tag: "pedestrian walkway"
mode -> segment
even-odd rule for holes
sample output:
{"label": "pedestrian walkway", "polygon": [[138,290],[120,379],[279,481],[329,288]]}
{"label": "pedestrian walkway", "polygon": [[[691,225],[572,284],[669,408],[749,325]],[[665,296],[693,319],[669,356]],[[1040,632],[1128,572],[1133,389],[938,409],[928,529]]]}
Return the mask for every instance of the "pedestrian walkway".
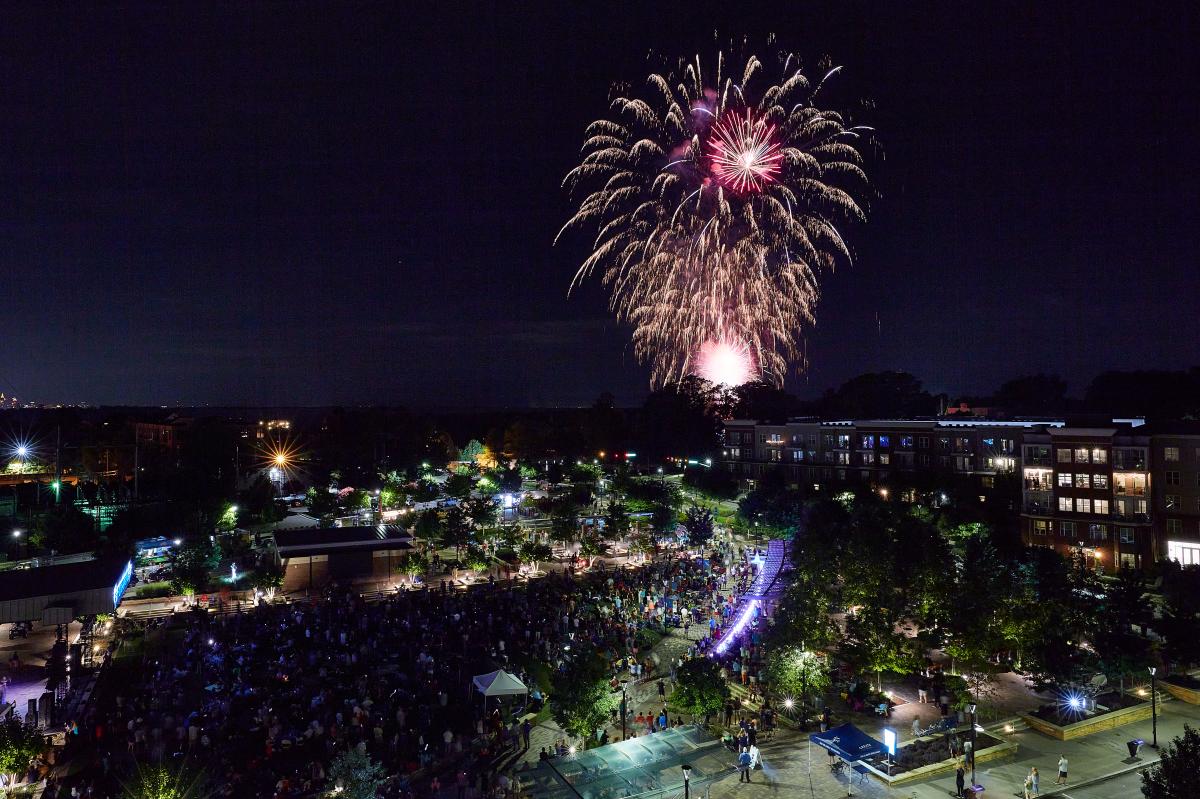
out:
{"label": "pedestrian walkway", "polygon": [[[1148,767],[1158,761],[1158,753],[1148,746],[1152,739],[1151,720],[1145,720],[1063,743],[1029,729],[1003,735],[1019,744],[1016,755],[979,765],[975,780],[985,788],[984,796],[993,799],[1023,796],[1022,784],[1031,767],[1036,766],[1041,776],[1041,796],[1088,797],[1085,786]],[[755,782],[748,786],[728,778],[712,786],[711,799],[737,796],[742,799],[781,796],[809,799],[833,799],[847,795],[846,776],[832,774],[824,750],[810,746],[806,735],[790,730],[781,732],[763,751],[764,769],[753,774]],[[857,776],[851,788],[852,796],[899,799],[944,799],[955,792],[953,773],[923,782],[889,789],[873,777],[862,782]],[[1173,737],[1181,735],[1185,724],[1200,726],[1200,707],[1170,701],[1160,706],[1158,721],[1158,741],[1164,747]],[[1067,786],[1054,786],[1060,753],[1068,758],[1069,778]],[[1126,742],[1139,737],[1147,742],[1138,761],[1129,763]]]}

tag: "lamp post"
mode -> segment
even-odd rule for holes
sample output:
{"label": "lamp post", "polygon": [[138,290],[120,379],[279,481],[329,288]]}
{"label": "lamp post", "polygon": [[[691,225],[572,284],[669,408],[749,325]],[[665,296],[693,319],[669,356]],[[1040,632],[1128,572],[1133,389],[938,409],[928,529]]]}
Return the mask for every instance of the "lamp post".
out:
{"label": "lamp post", "polygon": [[1151,695],[1152,717],[1152,741],[1151,746],[1158,750],[1157,737],[1157,718],[1156,707],[1157,703],[1156,696],[1156,667],[1152,666],[1148,668],[1151,678]]}
{"label": "lamp post", "polygon": [[622,741],[626,740],[626,728],[627,706],[627,693],[628,681],[624,680],[620,683],[622,693],[621,706],[621,721]]}
{"label": "lamp post", "polygon": [[684,763],[681,767],[683,772],[684,786],[684,799],[690,799],[690,772],[692,768],[691,764]]}
{"label": "lamp post", "polygon": [[976,785],[976,773],[975,769],[976,747],[976,714],[977,706],[974,704],[970,704],[966,707],[970,715],[971,722],[971,751],[970,755],[971,775],[971,786]]}

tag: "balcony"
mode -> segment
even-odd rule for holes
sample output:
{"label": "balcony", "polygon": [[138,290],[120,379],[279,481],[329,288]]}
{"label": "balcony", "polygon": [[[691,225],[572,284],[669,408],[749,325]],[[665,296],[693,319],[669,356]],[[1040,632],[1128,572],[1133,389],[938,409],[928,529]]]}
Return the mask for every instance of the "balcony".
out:
{"label": "balcony", "polygon": [[1028,515],[1047,516],[1053,515],[1052,507],[1049,503],[1037,502],[1025,502],[1023,508],[1023,512]]}
{"label": "balcony", "polygon": [[1110,516],[1114,521],[1137,524],[1151,524],[1151,516],[1147,513],[1123,513],[1115,510],[1111,512]]}

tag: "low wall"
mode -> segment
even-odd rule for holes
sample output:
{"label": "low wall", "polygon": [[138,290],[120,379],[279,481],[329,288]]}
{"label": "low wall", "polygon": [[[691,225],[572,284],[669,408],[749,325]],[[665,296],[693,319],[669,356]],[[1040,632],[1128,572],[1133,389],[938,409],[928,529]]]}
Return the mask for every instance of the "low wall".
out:
{"label": "low wall", "polygon": [[1058,725],[1030,714],[1021,714],[1021,718],[1032,728],[1045,735],[1060,740],[1069,740],[1111,729],[1134,722],[1149,719],[1152,715],[1152,704],[1148,701],[1135,706],[1125,708],[1084,719],[1078,722],[1063,726]]}
{"label": "low wall", "polygon": [[1175,698],[1190,704],[1196,705],[1200,705],[1200,689],[1186,687],[1174,684],[1166,680],[1158,680],[1157,685]]}

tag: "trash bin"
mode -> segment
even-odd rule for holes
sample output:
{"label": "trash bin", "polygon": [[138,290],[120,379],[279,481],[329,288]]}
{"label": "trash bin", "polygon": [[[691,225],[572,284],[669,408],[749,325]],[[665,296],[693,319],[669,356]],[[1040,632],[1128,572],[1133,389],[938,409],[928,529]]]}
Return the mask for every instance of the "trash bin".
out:
{"label": "trash bin", "polygon": [[977,784],[965,787],[965,796],[973,798],[982,796],[984,792],[984,786]]}
{"label": "trash bin", "polygon": [[1138,757],[1141,748],[1145,743],[1143,739],[1134,739],[1127,742],[1127,748],[1131,759]]}

